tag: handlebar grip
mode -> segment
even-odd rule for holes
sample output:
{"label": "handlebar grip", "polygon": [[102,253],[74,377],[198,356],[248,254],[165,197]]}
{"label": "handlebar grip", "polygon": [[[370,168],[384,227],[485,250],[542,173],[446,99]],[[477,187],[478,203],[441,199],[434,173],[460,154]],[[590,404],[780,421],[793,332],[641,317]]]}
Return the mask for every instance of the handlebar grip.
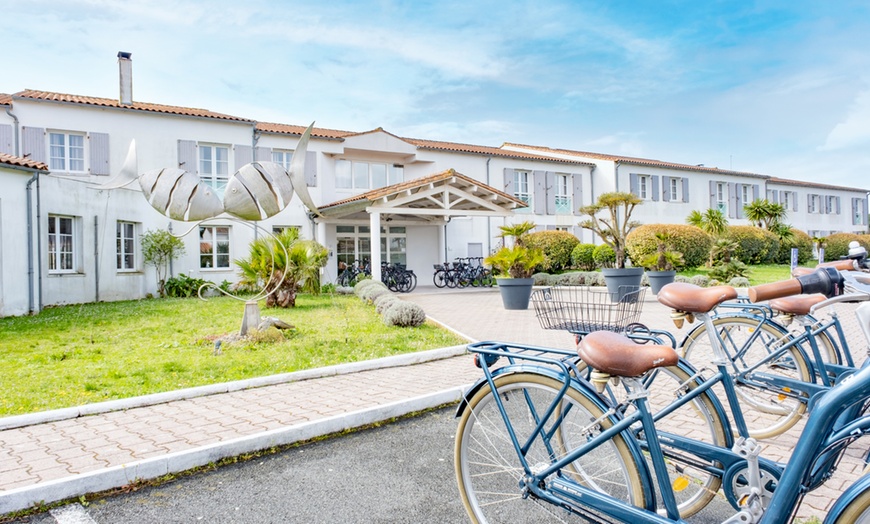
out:
{"label": "handlebar grip", "polygon": [[845,271],[858,270],[858,265],[856,260],[850,259],[844,259],[842,260],[832,261],[828,262],[824,262],[817,265],[817,269],[818,268],[830,267],[841,271]]}
{"label": "handlebar grip", "polygon": [[750,287],[747,291],[751,302],[758,302],[788,296],[799,294],[802,292],[803,287],[798,279],[793,279]]}

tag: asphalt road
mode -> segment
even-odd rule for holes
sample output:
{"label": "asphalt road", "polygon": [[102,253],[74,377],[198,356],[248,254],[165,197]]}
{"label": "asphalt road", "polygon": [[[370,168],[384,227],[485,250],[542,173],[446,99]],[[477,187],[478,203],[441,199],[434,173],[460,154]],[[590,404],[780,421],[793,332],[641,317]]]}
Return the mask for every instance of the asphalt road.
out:
{"label": "asphalt road", "polygon": [[[90,502],[86,507],[73,505],[15,521],[16,524],[217,523],[469,523],[460,501],[453,473],[453,442],[457,422],[450,407],[380,427],[305,445],[272,455],[181,478],[165,484]],[[719,523],[733,512],[721,501],[716,501],[701,516],[690,519],[693,524]]]}

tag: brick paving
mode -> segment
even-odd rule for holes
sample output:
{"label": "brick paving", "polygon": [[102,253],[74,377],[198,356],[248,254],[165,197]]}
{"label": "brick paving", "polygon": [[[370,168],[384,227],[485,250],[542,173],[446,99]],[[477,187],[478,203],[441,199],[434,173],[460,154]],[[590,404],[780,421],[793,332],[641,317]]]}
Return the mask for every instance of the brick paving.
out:
{"label": "brick paving", "polygon": [[[404,366],[369,370],[297,381],[19,427],[0,431],[0,499],[11,492],[85,474],[187,451],[343,415],[464,386],[478,378],[480,374],[467,357],[455,357]],[[432,319],[474,340],[498,340],[571,349],[574,341],[568,333],[541,329],[532,309],[521,311],[503,310],[497,290],[438,290],[424,287],[403,298],[420,304]],[[799,517],[823,516],[838,493],[861,474],[862,446],[854,446],[827,485],[806,498]],[[668,310],[647,295],[640,321],[653,327],[673,328]],[[773,442],[766,442],[763,457],[786,461],[796,440],[797,430],[793,429]],[[841,309],[849,340],[857,345],[861,334],[847,306],[836,306]],[[692,325],[671,330],[679,340]]]}

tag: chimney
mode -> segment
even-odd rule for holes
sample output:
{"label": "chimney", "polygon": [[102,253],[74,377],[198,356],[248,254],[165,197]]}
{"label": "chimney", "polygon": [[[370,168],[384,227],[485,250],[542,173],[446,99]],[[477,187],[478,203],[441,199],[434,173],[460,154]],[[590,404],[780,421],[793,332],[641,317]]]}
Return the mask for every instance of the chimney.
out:
{"label": "chimney", "polygon": [[122,106],[128,106],[132,105],[132,62],[131,57],[132,53],[126,52],[118,52],[118,57],[120,81],[120,97],[119,101]]}

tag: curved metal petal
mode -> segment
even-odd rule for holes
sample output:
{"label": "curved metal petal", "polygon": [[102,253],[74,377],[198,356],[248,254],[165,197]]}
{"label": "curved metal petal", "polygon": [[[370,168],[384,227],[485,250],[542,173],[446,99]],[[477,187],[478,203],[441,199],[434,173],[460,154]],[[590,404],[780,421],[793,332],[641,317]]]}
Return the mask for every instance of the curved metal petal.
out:
{"label": "curved metal petal", "polygon": [[149,202],[155,209],[165,215],[171,199],[173,190],[180,179],[188,173],[178,169],[167,169],[161,171],[158,176],[150,195]]}
{"label": "curved metal petal", "polygon": [[114,189],[123,187],[128,185],[137,179],[138,166],[135,139],[131,141],[127,156],[121,169],[117,175],[104,183],[100,185],[95,186],[95,189]]}
{"label": "curved metal petal", "polygon": [[314,122],[312,123],[303,134],[296,148],[293,153],[290,169],[290,177],[293,187],[305,206],[313,213],[320,215],[318,208],[313,202],[308,192],[304,171],[307,148]]}
{"label": "curved metal petal", "polygon": [[256,198],[242,182],[239,177],[235,176],[229,180],[224,193],[223,206],[225,211],[234,216],[247,220],[261,220],[263,217]]}
{"label": "curved metal petal", "polygon": [[[273,188],[271,176],[257,169],[255,165],[249,163],[241,167],[232,177],[229,181],[224,196],[224,208],[228,213],[235,214],[235,206],[239,201],[243,207],[247,207],[247,199],[244,195],[246,190],[262,211],[261,215],[258,219],[267,218],[276,214],[281,210],[276,193]],[[240,194],[242,199],[238,200]]]}
{"label": "curved metal petal", "polygon": [[198,184],[201,182],[198,177],[189,173],[185,172],[183,176],[179,178],[172,192],[169,204],[164,214],[175,220],[184,221],[190,202],[191,197],[197,189]]}
{"label": "curved metal petal", "polygon": [[195,191],[189,200],[189,206],[186,221],[197,221],[215,217],[219,215],[223,212],[223,206],[220,199],[214,191],[212,187],[199,180],[195,188]]}
{"label": "curved metal petal", "polygon": [[278,196],[280,200],[279,206],[282,211],[292,200],[294,189],[287,172],[281,165],[273,162],[255,162],[251,164],[266,178],[271,181],[272,189]]}

